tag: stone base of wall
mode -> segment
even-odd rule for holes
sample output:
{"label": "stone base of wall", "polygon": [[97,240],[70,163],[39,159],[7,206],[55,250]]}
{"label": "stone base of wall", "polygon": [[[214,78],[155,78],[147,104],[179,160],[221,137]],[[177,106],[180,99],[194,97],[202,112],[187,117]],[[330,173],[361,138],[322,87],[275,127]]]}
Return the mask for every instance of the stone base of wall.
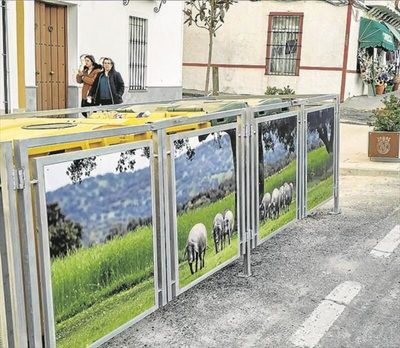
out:
{"label": "stone base of wall", "polygon": [[26,96],[26,111],[28,112],[37,110],[36,109],[36,99],[37,87],[35,86],[26,86],[25,90]]}
{"label": "stone base of wall", "polygon": [[[124,93],[123,100],[124,104],[129,103],[135,103],[160,102],[174,100],[178,100],[182,98],[182,87],[180,86],[172,87],[150,87],[143,91],[127,91]],[[79,86],[68,86],[68,93],[67,108],[75,108],[80,107],[81,103],[79,90]],[[37,88],[33,86],[31,87],[26,87],[26,111],[36,111],[36,98]],[[70,115],[69,117],[74,117],[74,115]]]}
{"label": "stone base of wall", "polygon": [[173,87],[149,87],[144,91],[126,91],[123,97],[124,104],[129,103],[140,103],[164,101],[175,100],[182,98],[182,86]]}

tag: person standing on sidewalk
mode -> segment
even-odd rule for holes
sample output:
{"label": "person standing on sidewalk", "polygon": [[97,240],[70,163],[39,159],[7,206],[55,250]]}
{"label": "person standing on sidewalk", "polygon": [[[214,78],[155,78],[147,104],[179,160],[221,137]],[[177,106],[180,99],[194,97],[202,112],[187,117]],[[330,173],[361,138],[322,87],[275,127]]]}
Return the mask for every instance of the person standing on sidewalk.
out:
{"label": "person standing on sidewalk", "polygon": [[120,73],[115,70],[114,63],[111,58],[103,58],[103,71],[99,74],[97,76],[89,93],[89,97],[93,98],[93,102],[97,105],[103,105],[120,104],[123,102],[122,97],[125,88],[123,80]]}
{"label": "person standing on sidewalk", "polygon": [[[93,55],[85,55],[83,61],[84,65],[80,67],[76,76],[76,81],[83,84],[82,91],[81,107],[91,106],[90,97],[88,102],[88,97],[89,91],[95,80],[95,79],[102,68],[101,65],[97,64]],[[87,112],[82,112],[83,117],[87,117]]]}

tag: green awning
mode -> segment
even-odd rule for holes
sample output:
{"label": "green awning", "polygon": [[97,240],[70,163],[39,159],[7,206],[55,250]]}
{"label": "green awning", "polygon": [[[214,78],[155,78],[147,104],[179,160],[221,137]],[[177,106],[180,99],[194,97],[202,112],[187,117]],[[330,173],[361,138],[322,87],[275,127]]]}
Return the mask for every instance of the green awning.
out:
{"label": "green awning", "polygon": [[388,23],[384,23],[391,32],[398,42],[400,43],[400,33],[395,27]]}
{"label": "green awning", "polygon": [[389,51],[393,51],[396,49],[394,45],[394,39],[392,34],[387,27],[380,23],[379,22],[362,17],[361,19],[360,30],[359,36],[360,48],[381,47]]}

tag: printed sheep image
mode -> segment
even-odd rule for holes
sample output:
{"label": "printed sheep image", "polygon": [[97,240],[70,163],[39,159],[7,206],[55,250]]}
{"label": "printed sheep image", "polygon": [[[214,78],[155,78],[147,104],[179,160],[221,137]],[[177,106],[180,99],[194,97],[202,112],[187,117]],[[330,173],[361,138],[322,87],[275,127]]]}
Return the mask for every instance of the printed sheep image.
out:
{"label": "printed sheep image", "polygon": [[234,223],[234,216],[231,210],[225,210],[223,216],[224,225],[223,236],[221,245],[225,246],[226,238],[228,238],[228,242],[230,246],[231,239],[232,233],[233,235]]}
{"label": "printed sheep image", "polygon": [[223,247],[222,242],[224,227],[224,219],[222,214],[221,213],[217,213],[213,221],[213,236],[215,248],[215,252],[217,253],[221,250],[222,252]]}
{"label": "printed sheep image", "polygon": [[260,219],[264,220],[265,219],[270,217],[270,212],[271,194],[268,192],[266,192],[263,197],[260,206]]}
{"label": "printed sheep image", "polygon": [[[205,225],[200,222],[192,227],[189,233],[185,250],[185,257],[187,257],[190,269],[192,275],[198,271],[198,262],[200,259],[200,270],[205,266],[205,255],[207,247],[207,231]],[[195,261],[195,271],[193,271],[193,264]]]}
{"label": "printed sheep image", "polygon": [[273,189],[272,193],[266,192],[263,197],[259,208],[260,210],[260,220],[271,219],[276,219],[284,212],[288,212],[293,199],[294,191],[294,186],[292,182],[288,183],[286,182],[278,188]]}

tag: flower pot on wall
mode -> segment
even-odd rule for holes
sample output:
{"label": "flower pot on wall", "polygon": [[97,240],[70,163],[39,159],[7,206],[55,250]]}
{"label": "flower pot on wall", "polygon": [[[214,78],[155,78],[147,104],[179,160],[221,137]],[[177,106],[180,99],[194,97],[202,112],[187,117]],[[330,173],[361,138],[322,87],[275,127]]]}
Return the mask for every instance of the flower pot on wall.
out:
{"label": "flower pot on wall", "polygon": [[400,132],[391,132],[377,131],[369,132],[368,151],[368,155],[371,160],[392,161],[400,161]]}
{"label": "flower pot on wall", "polygon": [[383,84],[378,84],[380,85],[375,85],[376,95],[382,95],[384,91],[385,87],[385,85]]}

